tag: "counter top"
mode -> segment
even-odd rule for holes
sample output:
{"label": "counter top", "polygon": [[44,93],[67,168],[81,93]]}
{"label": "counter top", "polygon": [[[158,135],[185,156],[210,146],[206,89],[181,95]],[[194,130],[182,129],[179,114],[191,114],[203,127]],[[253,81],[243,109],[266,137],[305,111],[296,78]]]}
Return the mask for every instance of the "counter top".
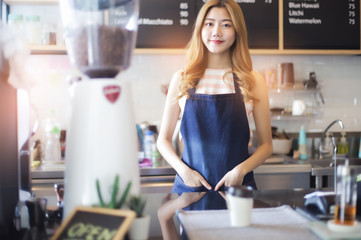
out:
{"label": "counter top", "polygon": [[[167,192],[159,193],[141,193],[146,200],[146,204],[144,213],[151,215],[151,222],[149,236],[148,240],[175,239],[179,239],[180,222],[175,217],[176,210],[198,210],[227,209],[224,192],[218,192],[210,191],[212,192],[184,193],[180,195]],[[304,195],[314,191],[314,189],[290,189],[288,190],[258,190],[254,191],[254,208],[263,208],[278,207],[283,205],[287,205],[293,208],[304,206]],[[166,238],[170,233],[178,235],[177,237]],[[18,238],[10,238],[14,240]]]}
{"label": "counter top", "polygon": [[[284,161],[280,162],[272,163],[265,163],[260,166],[254,170],[254,174],[271,173],[280,173],[305,172],[311,172],[311,165],[310,161],[301,161],[295,160],[289,157],[284,157]],[[176,171],[167,163],[163,160],[156,166],[140,167],[140,175],[145,177],[150,176],[166,176],[175,175]],[[33,179],[38,179],[51,178],[55,179],[60,178],[64,178],[64,174],[65,166],[61,165],[58,167],[43,169],[39,168],[33,169],[31,173]]]}
{"label": "counter top", "polygon": [[[224,192],[217,192],[212,191],[208,192],[203,192],[176,194],[170,194],[169,192],[155,193],[141,193],[146,200],[146,205],[143,213],[151,215],[151,220],[148,240],[175,239],[180,239],[181,222],[175,217],[177,212],[182,211],[191,211],[194,213],[211,210],[222,210],[218,213],[224,213],[227,208]],[[285,190],[254,190],[254,210],[259,209],[268,209],[272,210],[286,205],[288,209],[294,209],[293,214],[297,212],[307,221],[313,221],[315,218],[308,218],[309,214],[304,214],[304,195],[315,191],[315,189],[289,189]],[[262,233],[263,228],[271,229],[266,226],[253,223],[253,227],[258,228],[257,233]],[[273,229],[284,237],[282,229],[284,226],[282,225],[275,229]],[[24,239],[22,238],[10,238],[13,239]],[[283,220],[288,219],[287,215]],[[329,191],[329,189],[324,189],[324,191]],[[216,230],[221,230],[218,226]],[[216,238],[221,240],[226,238]],[[281,238],[272,238],[276,240]]]}
{"label": "counter top", "polygon": [[252,209],[251,216],[251,225],[244,227],[232,227],[230,217],[229,211],[225,210],[190,211],[181,211],[177,212],[177,216],[181,223],[187,236],[190,240],[214,240],[225,239],[229,240],[250,239],[254,240],[275,239],[279,239],[296,240],[300,239],[315,240],[320,240],[317,236],[308,229],[309,220],[298,213],[293,209],[286,205],[274,208],[258,208]]}
{"label": "counter top", "polygon": [[[146,194],[144,195],[153,205],[146,204],[145,212],[151,215],[151,222],[150,239],[162,239],[162,237],[168,236],[168,239],[179,239],[180,222],[175,217],[176,212],[181,209],[187,211],[218,210],[223,210],[227,208],[223,192],[209,192],[205,193],[184,193],[180,196],[176,194]],[[288,205],[294,209],[304,206],[304,196],[309,193],[314,191],[314,189],[290,189],[286,190],[258,190],[254,191],[254,208],[270,208]]]}
{"label": "counter top", "polygon": [[[298,161],[291,158],[282,156],[281,161],[266,162],[254,170],[255,178],[260,189],[264,189],[305,188],[310,186],[309,176],[311,172],[311,164],[306,161]],[[164,192],[170,190],[174,181],[176,171],[166,162],[162,160],[155,166],[144,166],[140,167],[140,176],[142,191],[145,192]],[[39,188],[40,187],[47,187],[52,190],[54,183],[63,183],[65,164],[55,167],[42,169],[40,168],[32,170],[31,174],[33,183],[33,187]]]}

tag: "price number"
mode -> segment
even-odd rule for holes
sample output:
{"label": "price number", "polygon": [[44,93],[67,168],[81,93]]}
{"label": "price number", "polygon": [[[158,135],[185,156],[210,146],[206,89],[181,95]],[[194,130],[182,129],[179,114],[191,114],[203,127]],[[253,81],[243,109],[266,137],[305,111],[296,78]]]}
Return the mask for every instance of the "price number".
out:
{"label": "price number", "polygon": [[180,18],[179,22],[181,26],[187,26],[189,23],[189,18],[188,20],[189,14],[189,10],[188,12],[189,6],[187,2],[180,2],[179,8],[180,10],[179,12]]}
{"label": "price number", "polygon": [[356,5],[355,0],[348,0],[348,25],[355,25],[356,23]]}
{"label": "price number", "polygon": [[187,26],[189,24],[189,20],[187,19],[180,19],[180,25],[183,26]]}

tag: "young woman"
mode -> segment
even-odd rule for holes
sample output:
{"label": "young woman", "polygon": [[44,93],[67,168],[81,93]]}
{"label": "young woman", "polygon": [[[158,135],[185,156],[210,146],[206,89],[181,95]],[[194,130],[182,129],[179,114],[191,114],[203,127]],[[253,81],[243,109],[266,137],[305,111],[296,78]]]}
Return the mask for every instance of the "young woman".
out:
{"label": "young woman", "polygon": [[[188,49],[185,68],[175,73],[171,81],[166,102],[157,144],[159,150],[167,162],[178,172],[171,192],[191,192],[211,190],[224,190],[224,186],[239,185],[250,185],[256,188],[253,174],[253,170],[262,163],[272,152],[272,143],[268,97],[266,86],[261,75],[252,70],[252,63],[248,47],[246,27],[242,12],[238,4],[232,0],[209,0],[201,9],[196,20],[195,27]],[[182,116],[180,131],[184,145],[182,160],[178,157],[172,145],[172,138],[177,121]],[[258,141],[257,149],[250,157],[248,149],[252,134],[249,124],[249,116],[253,112]]]}

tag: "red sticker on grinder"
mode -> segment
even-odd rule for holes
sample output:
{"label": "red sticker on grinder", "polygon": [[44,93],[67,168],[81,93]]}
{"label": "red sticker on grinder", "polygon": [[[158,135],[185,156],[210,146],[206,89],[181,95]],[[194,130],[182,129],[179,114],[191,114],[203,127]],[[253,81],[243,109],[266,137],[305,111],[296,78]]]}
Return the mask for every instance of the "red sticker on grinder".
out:
{"label": "red sticker on grinder", "polygon": [[111,86],[106,86],[103,88],[103,92],[105,96],[108,100],[109,102],[114,103],[116,102],[120,94],[121,90],[121,88],[119,86],[115,85],[109,85]]}

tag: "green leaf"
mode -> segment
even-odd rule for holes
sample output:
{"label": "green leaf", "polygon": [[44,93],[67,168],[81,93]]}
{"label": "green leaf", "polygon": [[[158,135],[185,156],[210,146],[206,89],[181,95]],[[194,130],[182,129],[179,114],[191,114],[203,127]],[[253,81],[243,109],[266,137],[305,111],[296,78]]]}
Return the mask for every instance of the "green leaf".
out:
{"label": "green leaf", "polygon": [[100,186],[99,180],[97,178],[96,180],[96,187],[99,200],[100,204],[101,207],[103,208],[107,207],[106,206],[102,197]]}
{"label": "green leaf", "polygon": [[131,185],[131,181],[129,181],[124,192],[123,193],[123,194],[120,200],[116,205],[115,207],[116,209],[120,209],[124,203],[126,199],[130,189]]}
{"label": "green leaf", "polygon": [[129,201],[129,208],[132,210],[136,212],[137,217],[142,217],[146,202],[145,199],[142,198],[140,194],[139,196],[132,196]]}
{"label": "green leaf", "polygon": [[119,180],[119,175],[116,175],[113,186],[112,194],[110,203],[109,204],[109,208],[114,209],[114,208],[116,204],[116,200],[118,192]]}

